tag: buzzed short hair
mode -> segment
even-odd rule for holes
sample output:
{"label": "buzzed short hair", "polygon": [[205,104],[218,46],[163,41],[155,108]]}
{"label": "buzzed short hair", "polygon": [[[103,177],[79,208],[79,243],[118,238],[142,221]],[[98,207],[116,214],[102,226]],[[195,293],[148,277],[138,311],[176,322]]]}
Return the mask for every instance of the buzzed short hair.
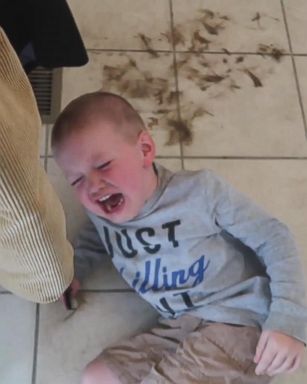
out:
{"label": "buzzed short hair", "polygon": [[132,141],[137,138],[140,131],[145,130],[144,122],[140,116],[127,100],[120,96],[113,93],[98,91],[85,94],[71,101],[59,115],[54,125],[51,138],[51,145],[53,150],[56,150],[71,133],[84,129],[97,121],[102,121],[112,123],[118,132],[122,134],[126,138]]}

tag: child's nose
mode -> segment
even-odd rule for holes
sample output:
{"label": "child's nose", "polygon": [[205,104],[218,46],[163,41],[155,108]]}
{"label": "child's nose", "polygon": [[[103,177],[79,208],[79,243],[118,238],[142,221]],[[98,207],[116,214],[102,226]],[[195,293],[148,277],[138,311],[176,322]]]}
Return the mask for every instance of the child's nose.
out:
{"label": "child's nose", "polygon": [[95,170],[91,172],[87,179],[88,189],[89,194],[95,197],[95,195],[98,195],[105,186],[106,184],[101,175],[97,170]]}

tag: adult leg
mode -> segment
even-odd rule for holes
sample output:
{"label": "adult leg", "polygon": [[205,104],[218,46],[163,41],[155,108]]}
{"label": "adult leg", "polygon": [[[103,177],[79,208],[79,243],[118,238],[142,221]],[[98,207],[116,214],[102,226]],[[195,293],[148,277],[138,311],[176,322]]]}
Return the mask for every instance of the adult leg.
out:
{"label": "adult leg", "polygon": [[13,49],[4,32],[0,27],[0,164],[0,279],[1,285],[10,291],[28,300],[43,303],[47,303],[58,300],[73,278],[73,251],[66,238],[64,212],[60,201],[52,187],[50,182],[39,161],[39,134],[41,123],[33,91],[29,82]]}

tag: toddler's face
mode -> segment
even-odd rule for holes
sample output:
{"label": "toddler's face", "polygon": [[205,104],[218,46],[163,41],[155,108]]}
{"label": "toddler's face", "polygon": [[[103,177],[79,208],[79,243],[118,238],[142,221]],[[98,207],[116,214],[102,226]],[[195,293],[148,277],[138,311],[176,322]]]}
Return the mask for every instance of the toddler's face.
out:
{"label": "toddler's face", "polygon": [[153,191],[148,182],[148,173],[153,172],[152,167],[153,155],[151,156],[148,149],[152,144],[154,153],[154,145],[151,138],[146,131],[141,132],[136,143],[131,143],[113,128],[111,124],[99,123],[72,134],[66,139],[58,151],[56,158],[59,165],[63,170],[67,179],[74,189],[80,202],[91,212],[114,223],[122,223],[135,217],[141,210],[145,202],[151,195]]}

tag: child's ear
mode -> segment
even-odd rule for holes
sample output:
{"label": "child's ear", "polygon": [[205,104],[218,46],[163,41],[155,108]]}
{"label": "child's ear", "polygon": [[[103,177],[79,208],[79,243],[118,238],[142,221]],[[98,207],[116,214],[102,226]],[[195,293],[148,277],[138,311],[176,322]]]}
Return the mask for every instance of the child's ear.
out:
{"label": "child's ear", "polygon": [[145,167],[147,167],[151,166],[155,158],[156,151],[155,148],[155,144],[150,134],[146,131],[141,131],[139,135],[138,142],[139,145],[143,155],[143,163]]}

